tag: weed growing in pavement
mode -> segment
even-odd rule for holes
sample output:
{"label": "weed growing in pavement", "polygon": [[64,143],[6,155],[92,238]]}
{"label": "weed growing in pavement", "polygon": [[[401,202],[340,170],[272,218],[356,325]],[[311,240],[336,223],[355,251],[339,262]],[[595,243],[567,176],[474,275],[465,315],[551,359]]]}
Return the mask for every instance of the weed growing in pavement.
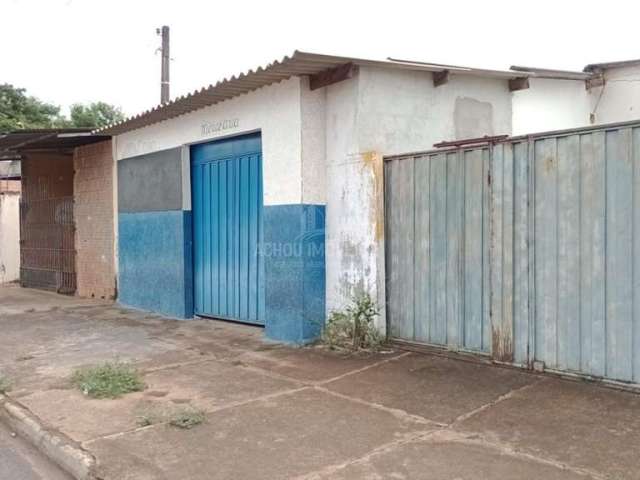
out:
{"label": "weed growing in pavement", "polygon": [[205,418],[205,413],[201,410],[189,407],[180,410],[174,413],[169,420],[169,424],[175,427],[186,429],[190,429],[204,422]]}
{"label": "weed growing in pavement", "polygon": [[0,376],[0,394],[4,394],[10,390],[11,385],[9,381],[5,376],[1,375]]}
{"label": "weed growing in pavement", "polygon": [[323,342],[333,349],[340,348],[352,350],[378,350],[384,342],[384,338],[374,325],[374,318],[379,315],[379,309],[368,292],[358,291],[351,298],[349,303],[344,310],[331,312],[328,319],[323,332]]}
{"label": "weed growing in pavement", "polygon": [[72,384],[79,388],[86,395],[93,398],[117,398],[127,393],[140,391],[144,390],[145,386],[139,373],[132,365],[122,362],[117,361],[113,362],[106,362],[96,366],[81,368],[74,372],[71,379]]}

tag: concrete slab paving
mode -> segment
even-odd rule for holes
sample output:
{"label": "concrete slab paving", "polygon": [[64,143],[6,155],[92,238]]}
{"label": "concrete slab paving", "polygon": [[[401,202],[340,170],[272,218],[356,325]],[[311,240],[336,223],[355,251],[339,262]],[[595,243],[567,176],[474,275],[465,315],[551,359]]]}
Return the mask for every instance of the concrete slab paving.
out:
{"label": "concrete slab paving", "polygon": [[90,399],[69,385],[64,389],[49,389],[20,397],[20,402],[41,418],[46,418],[48,424],[75,440],[83,441],[136,429],[141,415],[166,415],[187,405],[199,409],[209,411],[242,403],[255,398],[301,387],[301,384],[254,371],[240,365],[209,360],[161,369],[145,374],[143,378],[146,385],[146,391],[132,393],[117,399]]}
{"label": "concrete slab paving", "polygon": [[[447,358],[395,351],[388,353],[347,355],[317,347],[297,348],[265,341],[261,328],[210,320],[180,321],[115,305],[88,303],[58,305],[57,297],[28,290],[8,296],[0,286],[0,299],[10,298],[12,313],[0,313],[0,372],[14,385],[10,396],[24,404],[47,425],[52,426],[97,455],[106,479],[295,478],[561,478],[640,479],[640,461],[636,460],[640,437],[640,395]],[[74,368],[113,359],[130,360],[143,372],[148,389],[116,400],[90,400],[69,386],[69,378]],[[137,426],[138,415],[181,408],[188,404],[208,410],[206,422],[187,432],[162,423],[142,428]],[[425,419],[448,425],[443,429]],[[39,308],[24,307],[40,302]]]}
{"label": "concrete slab paving", "polygon": [[400,351],[392,350],[377,353],[363,352],[351,354],[317,347],[295,348],[284,346],[267,350],[248,352],[237,358],[243,363],[302,381],[309,382],[324,382],[369,366],[378,362],[385,361],[404,353]]}
{"label": "concrete slab paving", "polygon": [[511,369],[495,368],[480,364],[462,361],[444,357],[411,354],[341,380],[328,383],[326,388],[339,393],[400,410],[423,417],[432,421],[447,424],[453,422],[456,418],[493,401],[513,390],[518,389],[538,381],[538,377]]}
{"label": "concrete slab paving", "polygon": [[134,322],[129,318],[108,319],[90,316],[90,311],[69,311],[62,309],[46,312],[27,313],[29,321],[25,322],[21,315],[10,315],[2,318],[3,332],[3,347],[0,351],[0,372],[12,379],[14,396],[27,395],[44,387],[59,388],[74,368],[106,361],[120,360],[125,361],[144,362],[144,368],[162,365],[166,362],[183,362],[201,358],[198,352],[183,348],[171,340],[171,322],[166,325]]}
{"label": "concrete slab paving", "polygon": [[301,387],[303,385],[294,381],[273,377],[247,368],[239,364],[222,362],[212,360],[201,363],[186,365],[174,368],[159,370],[145,375],[144,380],[148,387],[147,393],[152,392],[158,394],[167,393],[161,397],[166,401],[179,404],[188,402],[195,407],[208,411],[216,410],[231,404],[241,403],[255,398]]}
{"label": "concrete slab paving", "polygon": [[25,406],[38,417],[45,420],[48,426],[52,427],[73,439],[80,442],[125,431],[134,430],[137,426],[137,419],[139,415],[154,408],[160,408],[155,403],[156,398],[148,398],[142,393],[133,393],[118,399],[89,399],[77,390],[61,390],[53,389],[34,393],[19,399],[20,403]]}
{"label": "concrete slab paving", "polygon": [[158,478],[191,480],[208,479],[285,479],[311,472],[331,463],[357,458],[377,447],[428,430],[424,426],[375,409],[369,409],[359,404],[312,389],[307,388],[299,392],[259,401],[208,415],[206,424],[188,431],[179,430],[165,425],[149,428],[114,438],[98,440],[87,446],[97,455],[100,475],[106,479],[136,480]]}
{"label": "concrete slab paving", "polygon": [[597,472],[609,478],[640,479],[640,396],[634,393],[618,391],[579,382],[547,378],[533,388],[515,393],[512,397],[462,422],[457,428],[466,431],[478,432],[491,441],[506,443],[524,452]]}
{"label": "concrete slab paving", "polygon": [[74,296],[60,295],[54,292],[39,290],[21,288],[17,283],[3,284],[0,288],[0,318],[8,315],[28,312],[45,311],[57,308],[84,306],[88,305],[93,306],[99,304],[110,305],[114,302],[109,301],[79,298]]}
{"label": "concrete slab paving", "polygon": [[324,471],[302,477],[306,480],[318,479],[351,480],[393,479],[398,480],[480,480],[513,479],[576,480],[587,480],[594,477],[522,456],[501,450],[472,439],[464,438],[446,431],[441,431],[423,438],[399,444],[388,449],[364,457],[351,464],[329,467]]}

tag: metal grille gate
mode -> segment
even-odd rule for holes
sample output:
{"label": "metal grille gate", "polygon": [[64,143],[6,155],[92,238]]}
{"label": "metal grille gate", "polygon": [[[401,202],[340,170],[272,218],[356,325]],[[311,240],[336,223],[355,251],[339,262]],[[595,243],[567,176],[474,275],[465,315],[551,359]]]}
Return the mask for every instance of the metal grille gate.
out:
{"label": "metal grille gate", "polygon": [[47,289],[71,295],[76,289],[75,248],[75,229],[73,211],[73,157],[67,156],[52,158],[32,156],[22,161],[22,196],[20,206],[20,249],[21,255],[20,280],[22,285],[26,287]]}

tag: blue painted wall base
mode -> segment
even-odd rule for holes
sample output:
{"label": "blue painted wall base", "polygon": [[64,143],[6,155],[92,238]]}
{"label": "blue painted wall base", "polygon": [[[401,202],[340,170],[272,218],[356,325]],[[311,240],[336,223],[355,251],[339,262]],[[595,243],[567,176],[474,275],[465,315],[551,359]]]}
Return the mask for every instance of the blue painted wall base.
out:
{"label": "blue painted wall base", "polygon": [[261,250],[264,259],[265,279],[265,311],[266,335],[269,339],[298,344],[308,343],[318,339],[321,334],[325,317],[325,207],[321,205],[280,205],[264,207],[264,235]]}
{"label": "blue painted wall base", "polygon": [[155,212],[119,213],[119,300],[121,304],[157,312],[169,316],[180,318],[193,318],[192,239],[192,219],[190,211],[165,211]]}

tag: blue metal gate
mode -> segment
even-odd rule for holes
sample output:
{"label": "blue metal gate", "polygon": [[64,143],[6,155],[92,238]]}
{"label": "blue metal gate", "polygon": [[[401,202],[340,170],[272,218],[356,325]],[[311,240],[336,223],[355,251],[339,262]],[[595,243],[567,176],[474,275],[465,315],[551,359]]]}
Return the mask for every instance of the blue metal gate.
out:
{"label": "blue metal gate", "polygon": [[496,145],[424,152],[386,158],[385,169],[387,317],[392,337],[397,339],[489,353],[496,361],[640,386],[640,121],[513,137]]}
{"label": "blue metal gate", "polygon": [[194,298],[195,314],[264,325],[264,280],[263,264],[259,251],[263,233],[262,222],[263,209],[261,140],[260,133],[193,146],[191,150],[194,241]]}
{"label": "blue metal gate", "polygon": [[387,315],[391,337],[401,340],[411,341],[482,353],[491,353],[491,334],[489,317],[488,210],[488,190],[486,181],[489,165],[489,149],[478,149],[391,158],[385,162],[386,233],[385,237],[387,257],[386,262]]}

